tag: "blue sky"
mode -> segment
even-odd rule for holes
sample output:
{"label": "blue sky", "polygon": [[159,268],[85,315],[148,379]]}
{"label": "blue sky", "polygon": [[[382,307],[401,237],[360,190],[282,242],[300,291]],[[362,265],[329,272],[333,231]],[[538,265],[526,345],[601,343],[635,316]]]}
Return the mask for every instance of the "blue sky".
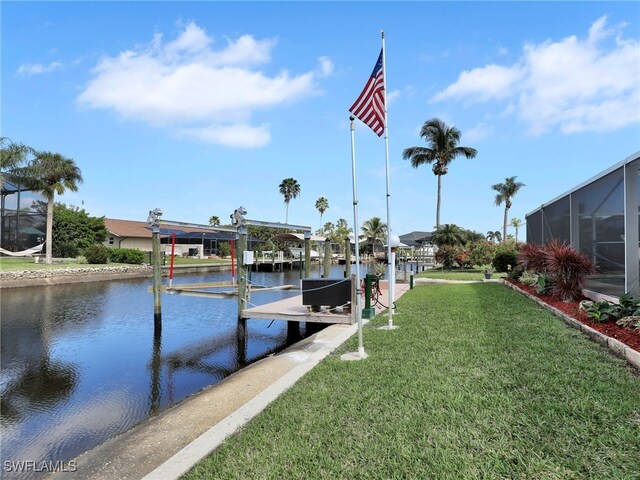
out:
{"label": "blue sky", "polygon": [[[475,159],[456,158],[443,180],[441,223],[452,223],[484,233],[501,228],[503,209],[494,205],[491,185],[514,175],[526,185],[515,198],[509,217],[523,218],[529,211],[640,150],[640,5],[636,2],[147,2],[1,2],[1,135],[41,150],[55,151],[75,160],[85,177],[78,193],[59,197],[60,201],[85,208],[92,215],[144,221],[150,209],[161,207],[167,219],[204,223],[214,214],[225,220],[240,204],[248,210],[247,218],[284,222],[285,208],[277,187],[284,178],[293,177],[301,184],[301,195],[290,203],[289,222],[319,228],[320,220],[314,201],[323,195],[330,201],[323,222],[346,218],[352,226],[351,155],[348,110],[367,80],[381,47],[380,29],[386,33],[391,211],[392,231],[399,235],[415,230],[431,230],[435,224],[436,179],[428,165],[415,170],[402,157],[403,148],[425,144],[417,132],[425,121],[436,116],[462,130],[461,144],[479,150]],[[384,141],[363,124],[356,121],[356,149],[360,222],[377,215],[386,221]]]}

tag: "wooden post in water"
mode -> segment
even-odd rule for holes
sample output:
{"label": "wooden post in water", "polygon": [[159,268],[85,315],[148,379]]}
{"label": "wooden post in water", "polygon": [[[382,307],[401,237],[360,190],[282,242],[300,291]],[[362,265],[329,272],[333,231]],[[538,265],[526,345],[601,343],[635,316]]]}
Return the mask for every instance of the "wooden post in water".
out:
{"label": "wooden post in water", "polygon": [[238,323],[247,321],[242,318],[242,310],[246,309],[247,295],[247,267],[244,263],[244,253],[247,249],[247,229],[246,225],[241,225],[238,229],[239,237],[236,251],[237,253],[238,275]]}
{"label": "wooden post in water", "polygon": [[304,248],[305,252],[304,267],[304,278],[310,278],[311,258],[311,253],[310,244],[311,232],[305,231],[304,234]]}
{"label": "wooden post in water", "polygon": [[325,241],[324,249],[323,270],[323,278],[329,278],[330,267],[331,257],[331,245],[328,237]]}
{"label": "wooden post in water", "polygon": [[[345,240],[345,278],[347,278],[351,276],[351,250],[350,246],[351,246],[350,238],[348,236]],[[355,282],[355,280],[352,281]]]}
{"label": "wooden post in water", "polygon": [[152,229],[153,278],[154,312],[154,329],[157,335],[161,330],[162,325],[161,320],[161,263],[160,240],[160,229],[159,224],[162,211],[158,208],[157,208],[149,212],[149,216],[147,222]]}

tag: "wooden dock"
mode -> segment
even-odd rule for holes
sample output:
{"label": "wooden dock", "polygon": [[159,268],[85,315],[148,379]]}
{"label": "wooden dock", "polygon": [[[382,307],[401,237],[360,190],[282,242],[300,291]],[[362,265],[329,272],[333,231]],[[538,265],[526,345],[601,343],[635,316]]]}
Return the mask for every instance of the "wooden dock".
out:
{"label": "wooden dock", "polygon": [[[302,304],[302,295],[298,295],[290,298],[251,308],[242,310],[241,317],[248,319],[262,319],[312,322],[316,323],[337,324],[353,324],[357,322],[356,312],[354,308],[349,313],[338,307],[335,312],[326,307],[318,312],[313,312],[306,306]],[[409,284],[397,284],[395,286],[395,301],[410,288]],[[383,302],[387,302],[387,297],[386,282],[381,282],[381,293],[380,297]],[[378,314],[384,309],[379,305],[375,305],[375,313]],[[364,298],[361,299],[361,308],[364,308]]]}
{"label": "wooden dock", "polygon": [[345,312],[344,307],[338,307],[334,311],[324,306],[319,312],[313,312],[306,306],[302,304],[302,295],[298,295],[293,297],[259,306],[246,309],[242,311],[242,318],[298,321],[332,324],[352,324],[356,322],[355,314],[351,312]]}

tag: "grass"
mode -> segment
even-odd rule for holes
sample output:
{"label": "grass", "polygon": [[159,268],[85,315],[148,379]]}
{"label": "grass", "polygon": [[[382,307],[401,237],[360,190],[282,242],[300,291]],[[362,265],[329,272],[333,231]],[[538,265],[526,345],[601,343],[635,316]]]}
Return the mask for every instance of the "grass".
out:
{"label": "grass", "polygon": [[316,478],[552,479],[637,478],[640,466],[640,380],[626,364],[521,295],[499,284],[423,285],[404,295],[398,303],[397,330],[389,332],[371,328],[387,321],[379,316],[364,331],[364,343],[369,359],[358,362],[342,362],[339,353],[356,350],[355,338],[322,362],[211,455],[184,476],[188,479],[215,478],[227,479]]}
{"label": "grass", "polygon": [[[476,269],[443,270],[439,269],[431,269],[417,274],[417,278],[443,279],[448,280],[481,280],[484,278],[484,274],[480,270]],[[508,275],[505,273],[493,273],[492,278],[502,278]]]}
{"label": "grass", "polygon": [[[232,263],[230,258],[226,259],[214,258],[211,259],[207,258],[203,259],[195,258],[185,258],[176,256],[174,259],[174,265],[204,265],[209,264]],[[168,256],[166,260],[166,265],[169,265],[170,259]]]}
{"label": "grass", "polygon": [[[51,265],[47,265],[43,263],[35,263],[33,258],[29,257],[0,257],[0,271],[11,271],[34,270],[70,268],[104,267],[130,265],[128,264],[115,263],[103,264],[93,264],[81,263],[71,260],[60,263],[55,263]],[[230,259],[207,259],[187,258],[175,257],[175,261],[174,265],[202,265],[211,264],[230,263]],[[164,266],[169,266],[169,259],[168,257]],[[148,254],[144,259],[148,262]]]}
{"label": "grass", "polygon": [[0,257],[0,271],[11,271],[34,270],[56,269],[69,268],[103,267],[110,266],[119,266],[124,264],[92,265],[85,263],[80,263],[73,261],[66,261],[62,263],[56,263],[49,265],[42,263],[35,263],[33,258],[27,257],[12,258],[10,257]]}

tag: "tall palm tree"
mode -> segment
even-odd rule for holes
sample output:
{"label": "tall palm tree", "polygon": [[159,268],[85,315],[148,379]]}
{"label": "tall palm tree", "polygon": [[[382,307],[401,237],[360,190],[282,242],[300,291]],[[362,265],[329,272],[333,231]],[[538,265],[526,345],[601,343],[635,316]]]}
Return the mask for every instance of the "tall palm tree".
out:
{"label": "tall palm tree", "polygon": [[375,255],[375,246],[376,242],[381,240],[383,241],[386,237],[385,233],[387,227],[385,223],[378,217],[372,217],[372,218],[364,222],[361,228],[364,235],[368,238],[372,245],[372,250]]}
{"label": "tall palm tree", "polygon": [[523,226],[524,224],[522,220],[518,218],[514,217],[515,218],[512,218],[509,225],[515,228],[515,239],[517,245],[518,239],[518,234],[519,228]]}
{"label": "tall palm tree", "polygon": [[511,198],[518,192],[520,188],[525,186],[524,183],[516,181],[516,176],[505,178],[505,182],[492,185],[492,189],[498,192],[495,199],[495,205],[500,206],[505,201],[505,206],[503,224],[503,232],[502,237],[503,241],[506,241],[507,235],[507,220],[508,212],[512,205]]}
{"label": "tall palm tree", "polygon": [[438,179],[436,219],[436,228],[440,227],[441,185],[441,177],[448,172],[448,165],[458,156],[462,155],[470,159],[475,157],[477,153],[476,149],[469,147],[464,147],[458,146],[461,133],[456,127],[449,127],[441,120],[437,118],[432,118],[424,123],[419,134],[427,143],[429,147],[411,147],[404,150],[403,154],[403,158],[411,161],[411,164],[415,169],[424,164],[433,164],[432,170]]}
{"label": "tall palm tree", "polygon": [[322,224],[322,217],[324,212],[329,208],[329,204],[328,199],[324,197],[321,197],[316,200],[315,207],[320,213],[320,224]]}
{"label": "tall palm tree", "polygon": [[219,226],[220,224],[220,219],[219,217],[214,215],[215,216],[211,216],[209,220],[209,225],[212,226]]}
{"label": "tall palm tree", "polygon": [[293,178],[285,178],[279,186],[279,192],[284,196],[285,210],[285,223],[288,223],[288,209],[290,201],[295,198],[300,194],[301,189],[299,183]]}
{"label": "tall palm tree", "polygon": [[47,221],[46,230],[45,261],[48,265],[52,263],[52,239],[53,211],[55,194],[61,195],[68,191],[77,192],[79,183],[83,181],[80,169],[73,160],[56,153],[48,152],[35,152],[35,159],[24,170],[19,182],[32,191],[40,191],[47,200]]}
{"label": "tall palm tree", "polygon": [[455,246],[464,245],[466,238],[465,231],[455,224],[444,224],[436,229],[432,236],[432,241],[435,245],[440,246],[446,245]]}
{"label": "tall palm tree", "polygon": [[23,168],[27,161],[27,157],[34,153],[32,148],[20,143],[15,143],[6,137],[0,137],[0,188],[2,187],[4,180],[4,173],[12,177],[15,173],[19,176],[21,168]]}

